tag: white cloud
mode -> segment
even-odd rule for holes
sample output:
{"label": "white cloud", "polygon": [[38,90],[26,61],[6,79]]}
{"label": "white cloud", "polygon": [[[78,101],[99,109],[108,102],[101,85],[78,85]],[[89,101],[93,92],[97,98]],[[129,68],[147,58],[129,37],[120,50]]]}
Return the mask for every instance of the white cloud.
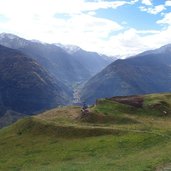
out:
{"label": "white cloud", "polygon": [[[124,5],[132,5],[139,1],[137,0],[125,1],[127,0],[119,1],[108,1],[102,0],[85,2],[85,0],[71,0],[73,1],[65,0],[20,0],[0,0],[0,14],[9,19],[5,22],[0,22],[0,32],[3,31],[10,32],[29,39],[37,39],[46,42],[53,43],[74,44],[90,51],[95,51],[110,55],[120,55],[125,56],[138,53],[153,48],[155,48],[168,43],[171,39],[171,28],[169,27],[162,31],[154,30],[145,30],[127,29],[122,27],[123,24],[130,25],[123,22],[122,25],[109,19],[99,18],[95,15],[97,9],[117,8]],[[156,14],[161,12],[166,9],[164,5],[159,5],[155,7],[141,7],[141,10],[152,14]],[[156,22],[159,24],[170,24],[171,14],[166,14],[163,19]],[[149,1],[143,1],[145,3],[150,5]],[[120,31],[117,35],[115,31]],[[115,34],[113,37],[110,33]]]}
{"label": "white cloud", "polygon": [[14,16],[18,16],[22,14],[26,15],[27,14],[38,14],[42,16],[49,16],[54,14],[55,13],[77,14],[78,14],[82,12],[91,11],[92,11],[100,9],[104,9],[111,8],[115,9],[120,6],[122,6],[128,4],[132,4],[136,2],[137,1],[132,1],[128,2],[123,0],[124,1],[92,1],[86,2],[86,0],[71,0],[73,1],[65,0],[50,0],[52,1],[46,0],[4,0],[0,0],[0,13],[7,14],[5,15],[12,17],[14,14]]}
{"label": "white cloud", "polygon": [[111,55],[118,55],[118,54],[123,57],[127,57],[133,55],[135,55],[144,51],[153,49],[158,48],[166,44],[167,44],[171,43],[171,26],[166,29],[161,31],[155,30],[137,30],[132,28],[125,31],[117,35],[111,37],[109,41],[98,42],[97,46],[102,49],[101,52],[101,53],[105,53]]}
{"label": "white cloud", "polygon": [[144,43],[145,41],[147,45],[149,48],[156,48],[164,45],[167,44],[171,43],[171,26],[168,27],[168,28],[159,32],[159,33],[147,36],[146,35],[143,39]]}
{"label": "white cloud", "polygon": [[[97,36],[99,38],[103,38],[107,37],[109,33],[123,28],[115,22],[111,20],[100,18],[95,17],[95,10],[102,8],[116,8],[119,6],[124,5],[127,1],[121,1],[109,2],[105,1],[91,2],[86,2],[83,0],[74,0],[70,1],[66,0],[50,0],[52,1],[45,0],[14,0],[0,0],[0,13],[9,18],[8,22],[4,23],[0,25],[0,30],[8,30],[9,32],[18,33],[22,36],[29,37],[33,37],[42,40],[51,42],[58,41],[63,41],[70,40],[71,42],[75,42],[76,36],[79,40],[78,34],[83,40],[83,37],[89,38]],[[61,14],[65,13],[69,15],[68,19],[59,17],[58,16],[61,12]],[[81,13],[87,11],[87,15]]]}
{"label": "white cloud", "polygon": [[166,24],[171,25],[171,12],[166,14],[165,14],[163,19],[157,21],[158,24]]}
{"label": "white cloud", "polygon": [[151,8],[150,6],[150,8],[143,6],[140,7],[140,10],[148,13],[151,14],[155,15],[162,12],[162,11],[166,10],[166,9],[165,5],[158,5]]}
{"label": "white cloud", "polygon": [[161,32],[158,30],[137,30],[136,32],[139,34],[149,35],[150,34],[155,34]]}
{"label": "white cloud", "polygon": [[171,0],[167,0],[165,3],[165,6],[171,6]]}
{"label": "white cloud", "polygon": [[[120,30],[123,28],[119,24],[111,20],[100,18],[98,18],[94,16],[86,14],[80,14],[78,15],[76,14],[71,16],[66,20],[67,19],[58,18],[58,14],[56,18],[52,18],[47,16],[41,17],[40,15],[34,16],[31,17],[33,18],[25,18],[25,16],[21,16],[16,19],[12,19],[9,21],[5,23],[0,23],[0,29],[3,30],[8,30],[8,32],[14,33],[29,39],[37,39],[45,42],[56,43],[58,42],[66,44],[74,44],[82,47],[88,50],[95,50],[100,51],[96,47],[95,49],[96,44],[102,40],[100,39],[107,39],[109,35],[111,32]],[[8,29],[11,28],[10,30]]]}
{"label": "white cloud", "polygon": [[95,11],[91,11],[87,13],[88,15],[95,16],[96,14],[96,12]]}
{"label": "white cloud", "polygon": [[98,2],[89,2],[85,3],[85,5],[82,9],[85,11],[93,10],[102,9],[112,8],[115,9],[120,6],[122,6],[126,4],[128,4],[128,2],[126,1],[116,1],[112,2],[111,0],[111,2],[105,1],[100,1]]}
{"label": "white cloud", "polygon": [[139,47],[143,48],[142,47],[144,46],[141,41],[140,36],[137,34],[135,29],[129,29],[124,32],[112,37],[110,40],[113,45],[114,43],[114,45],[119,47],[115,48],[117,51],[117,49],[121,51],[120,53],[123,53],[120,55],[135,54],[140,51]]}
{"label": "white cloud", "polygon": [[142,4],[147,5],[147,6],[152,5],[152,0],[142,0]]}

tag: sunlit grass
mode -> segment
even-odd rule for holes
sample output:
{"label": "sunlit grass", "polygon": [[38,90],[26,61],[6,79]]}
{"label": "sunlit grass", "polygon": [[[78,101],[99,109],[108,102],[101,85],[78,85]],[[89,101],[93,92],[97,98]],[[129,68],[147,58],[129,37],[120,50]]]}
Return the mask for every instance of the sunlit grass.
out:
{"label": "sunlit grass", "polygon": [[[171,102],[169,94],[163,94],[159,95],[150,95],[144,97],[144,104],[141,109],[137,109],[130,106],[107,100],[102,100],[102,102],[96,106],[90,108],[90,115],[85,119],[80,118],[80,107],[67,107],[51,110],[39,115],[29,118],[24,119],[9,127],[0,130],[0,170],[11,171],[17,171],[21,170],[28,171],[32,170],[41,171],[85,171],[89,170],[96,171],[149,171],[156,170],[157,167],[171,162],[171,119],[169,111],[167,116],[161,114],[163,108],[156,108],[150,114],[150,109],[149,105],[154,105],[163,101],[170,105]],[[159,110],[156,116],[154,111],[156,111]]]}

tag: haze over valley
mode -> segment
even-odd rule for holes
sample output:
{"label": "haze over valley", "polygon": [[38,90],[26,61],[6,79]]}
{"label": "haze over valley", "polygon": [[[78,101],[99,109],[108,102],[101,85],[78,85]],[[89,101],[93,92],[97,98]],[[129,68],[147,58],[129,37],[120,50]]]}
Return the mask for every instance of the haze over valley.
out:
{"label": "haze over valley", "polygon": [[[48,109],[60,106],[71,105],[75,104],[79,105],[85,102],[90,105],[95,103],[97,98],[104,98],[116,96],[121,96],[145,94],[153,93],[170,92],[171,82],[170,58],[171,47],[170,43],[158,49],[148,51],[123,59],[118,59],[99,54],[95,52],[88,52],[76,46],[67,46],[56,44],[41,43],[40,41],[33,41],[27,40],[12,34],[2,33],[0,35],[1,53],[2,57],[1,72],[1,79],[3,84],[1,84],[1,104],[2,108],[1,117],[5,117],[5,113],[10,110],[18,113],[22,116],[35,114]],[[23,62],[19,62],[21,57]]]}

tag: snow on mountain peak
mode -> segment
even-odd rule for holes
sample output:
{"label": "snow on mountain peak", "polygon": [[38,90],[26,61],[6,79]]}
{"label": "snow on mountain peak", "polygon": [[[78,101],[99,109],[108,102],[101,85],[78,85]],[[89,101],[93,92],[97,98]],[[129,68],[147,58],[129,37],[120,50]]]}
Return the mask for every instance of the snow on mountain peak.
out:
{"label": "snow on mountain peak", "polygon": [[1,33],[0,35],[0,39],[2,39],[7,38],[12,40],[13,39],[18,38],[18,36],[8,33]]}
{"label": "snow on mountain peak", "polygon": [[60,47],[66,51],[70,54],[72,54],[80,50],[81,48],[75,45],[65,45],[58,43],[54,44],[59,47]]}

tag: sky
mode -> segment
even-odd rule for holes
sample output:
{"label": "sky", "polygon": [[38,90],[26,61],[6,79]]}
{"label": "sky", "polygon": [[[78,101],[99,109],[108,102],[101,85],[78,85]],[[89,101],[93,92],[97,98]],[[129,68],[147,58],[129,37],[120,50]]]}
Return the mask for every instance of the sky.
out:
{"label": "sky", "polygon": [[96,0],[0,0],[0,33],[11,33],[27,39],[34,39],[49,43],[56,43],[76,45],[88,51],[94,51],[111,56],[118,56],[122,58],[148,50],[158,48],[164,45],[171,43],[171,0]]}

